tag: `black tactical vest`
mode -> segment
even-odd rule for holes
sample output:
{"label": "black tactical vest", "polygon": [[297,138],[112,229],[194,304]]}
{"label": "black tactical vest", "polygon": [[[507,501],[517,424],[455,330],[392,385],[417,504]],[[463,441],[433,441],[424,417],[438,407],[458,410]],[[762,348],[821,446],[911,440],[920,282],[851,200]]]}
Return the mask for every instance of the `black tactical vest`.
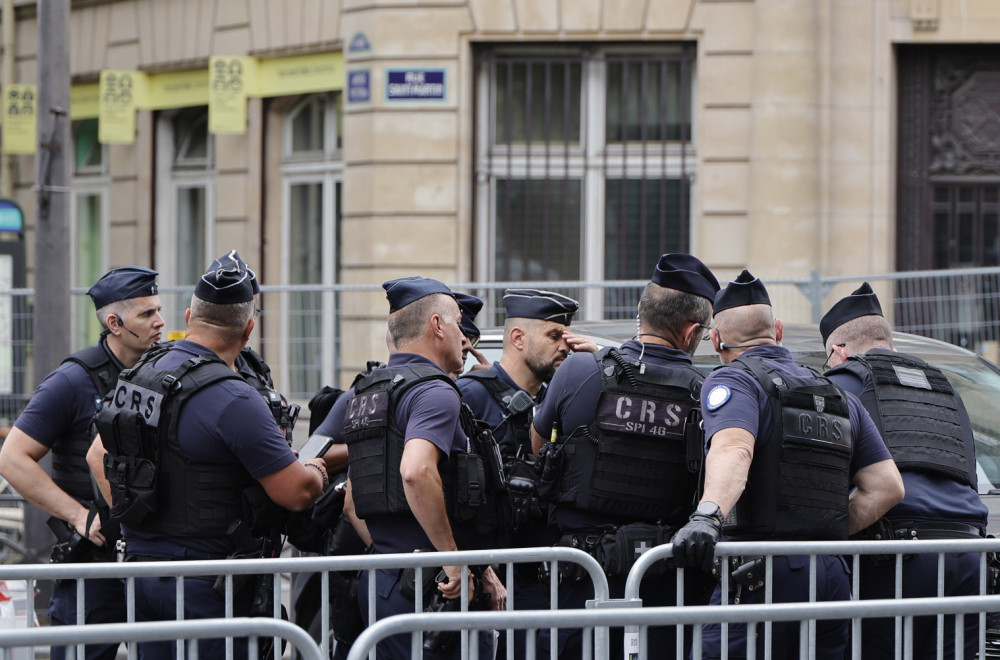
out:
{"label": "black tactical vest", "polygon": [[230,524],[243,516],[243,490],[255,482],[242,466],[202,463],[187,456],[180,447],[177,430],[179,414],[185,402],[201,388],[228,379],[243,379],[215,356],[191,357],[172,370],[155,369],[154,364],[170,350],[170,344],[160,344],[147,351],[133,368],[122,372],[115,388],[96,417],[96,424],[108,453],[105,457],[105,473],[112,490],[112,517],[132,527],[169,536],[211,538],[224,536]]}
{"label": "black tactical vest", "polygon": [[594,356],[601,368],[602,388],[593,424],[573,430],[564,440],[564,465],[555,502],[586,511],[678,526],[684,523],[693,509],[697,491],[703,444],[699,398],[704,377],[695,367],[686,365],[668,366],[648,364],[641,370],[615,348],[605,348]]}
{"label": "black tactical vest", "polygon": [[[403,394],[417,384],[433,380],[439,380],[458,390],[453,380],[436,367],[424,363],[397,367],[376,366],[354,381],[354,394],[348,403],[344,418],[342,436],[348,447],[352,494],[357,515],[362,517],[410,512],[399,473],[405,438],[395,421],[395,411]],[[475,523],[480,533],[494,531],[499,522],[500,495],[505,481],[498,451],[489,430],[478,427],[468,407],[463,404],[461,419],[462,430],[469,436],[474,452],[455,451],[438,462],[448,515],[454,522]]]}
{"label": "black tactical vest", "polygon": [[297,404],[289,404],[286,398],[275,389],[269,366],[260,354],[248,346],[242,349],[240,354],[249,369],[240,371],[240,375],[262,396],[278,426],[284,430],[286,441],[291,445],[293,441],[292,432],[301,407]]}
{"label": "black tactical vest", "polygon": [[[56,442],[52,449],[52,479],[63,490],[74,497],[83,500],[93,500],[95,496],[86,457],[95,433],[92,423],[88,423],[86,427]],[[100,343],[77,352],[66,358],[63,362],[73,362],[80,365],[87,373],[94,385],[97,398],[94,405],[94,413],[101,407],[101,400],[109,392],[116,382],[123,366],[114,356],[106,344],[105,336],[103,334]]]}
{"label": "black tactical vest", "polygon": [[758,358],[743,356],[728,365],[748,371],[757,379],[768,396],[772,417],[772,436],[767,443],[756,443],[746,489],[726,520],[726,533],[755,540],[843,540],[848,538],[848,506],[852,436],[849,408],[846,395],[838,386],[818,374],[802,377],[781,373]]}
{"label": "black tactical vest", "polygon": [[968,445],[963,438],[963,422],[956,393],[945,375],[938,369],[915,357],[891,352],[875,352],[853,356],[827,373],[849,372],[859,378],[864,386],[860,399],[872,416],[899,470],[921,471],[944,476],[976,488],[974,460],[975,450],[970,437]]}
{"label": "black tactical vest", "polygon": [[[532,407],[521,413],[511,415],[502,422],[507,426],[507,431],[501,444],[501,450],[506,457],[511,457],[516,455],[529,456],[533,453],[531,438],[531,426],[533,419],[534,408]],[[507,406],[512,396],[520,390],[507,384],[492,370],[480,369],[464,374],[459,377],[473,379],[482,384],[490,395],[497,403],[506,416]]]}

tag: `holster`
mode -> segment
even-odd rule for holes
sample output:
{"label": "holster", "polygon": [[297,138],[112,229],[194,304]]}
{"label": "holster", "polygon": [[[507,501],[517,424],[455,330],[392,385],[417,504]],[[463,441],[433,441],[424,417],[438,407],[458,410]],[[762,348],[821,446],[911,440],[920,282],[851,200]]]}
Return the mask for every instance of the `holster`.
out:
{"label": "holster", "polygon": [[[897,535],[894,527],[890,521],[882,517],[868,527],[856,533],[849,538],[856,540],[867,540],[880,541],[895,540]],[[879,566],[889,565],[895,562],[895,555],[886,554],[867,555],[872,562]]]}

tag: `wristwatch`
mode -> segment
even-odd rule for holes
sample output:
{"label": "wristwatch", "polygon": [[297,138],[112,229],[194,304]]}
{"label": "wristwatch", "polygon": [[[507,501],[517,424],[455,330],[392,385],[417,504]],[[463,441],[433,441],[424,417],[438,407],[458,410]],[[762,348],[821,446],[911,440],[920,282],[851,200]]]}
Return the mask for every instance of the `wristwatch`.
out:
{"label": "wristwatch", "polygon": [[715,502],[709,501],[703,501],[698,506],[695,513],[706,516],[716,518],[721,524],[724,518],[720,507]]}

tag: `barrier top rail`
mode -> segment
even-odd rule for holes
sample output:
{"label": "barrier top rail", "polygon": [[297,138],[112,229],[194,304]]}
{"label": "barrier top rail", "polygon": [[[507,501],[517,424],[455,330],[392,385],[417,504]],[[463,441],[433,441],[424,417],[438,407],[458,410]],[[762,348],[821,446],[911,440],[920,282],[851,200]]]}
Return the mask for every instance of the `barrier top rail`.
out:
{"label": "barrier top rail", "polygon": [[582,566],[592,579],[595,587],[595,598],[608,599],[609,593],[607,578],[597,561],[590,555],[578,549],[556,547],[487,550],[342,556],[222,560],[193,560],[162,562],[144,562],[73,564],[44,564],[0,565],[0,579],[51,579],[203,576],[221,574],[243,575],[260,573],[344,571],[422,567],[439,568],[443,565],[481,565],[514,562],[570,562]]}
{"label": "barrier top rail", "polygon": [[287,640],[293,645],[304,660],[322,660],[321,651],[309,634],[297,625],[281,619],[244,617],[228,619],[207,619],[143,623],[93,624],[7,630],[0,631],[0,648],[121,642],[172,641],[182,639],[208,639],[226,637],[279,637]]}
{"label": "barrier top rail", "polygon": [[667,625],[690,625],[712,623],[758,623],[764,621],[824,620],[857,617],[882,617],[932,615],[992,611],[1000,607],[1000,595],[939,598],[881,599],[877,600],[720,606],[648,607],[637,609],[534,610],[530,611],[440,613],[429,617],[423,614],[409,614],[392,616],[370,625],[353,644],[347,660],[363,660],[378,641],[396,634],[445,630],[485,630],[497,628],[516,628],[537,629],[550,627],[579,628]]}
{"label": "barrier top rail", "polygon": [[[1000,552],[1000,539],[984,539],[921,540],[861,541],[784,541],[720,542],[715,549],[715,556],[773,555],[888,555],[922,553]],[[640,583],[648,567],[657,561],[672,558],[672,544],[663,544],[644,552],[636,561],[627,578],[624,598],[628,600],[638,598]]]}

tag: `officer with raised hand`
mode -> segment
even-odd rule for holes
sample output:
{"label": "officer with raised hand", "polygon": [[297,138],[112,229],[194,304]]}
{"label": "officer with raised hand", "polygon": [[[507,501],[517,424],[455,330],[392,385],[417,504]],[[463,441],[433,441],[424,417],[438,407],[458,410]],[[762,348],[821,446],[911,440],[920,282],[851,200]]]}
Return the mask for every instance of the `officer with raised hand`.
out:
{"label": "officer with raised hand", "polygon": [[[780,345],[784,325],[774,318],[764,283],[745,270],[715,298],[714,327],[709,334],[724,366],[708,375],[701,395],[707,445],[703,495],[695,513],[673,539],[675,560],[679,566],[709,568],[724,525],[726,539],[738,541],[846,540],[848,535],[873,523],[903,497],[903,482],[876,429],[858,399],[812,371],[795,363],[787,349]],[[809,600],[809,557],[786,556],[773,559],[773,602],[804,602]],[[726,602],[761,603],[760,577],[765,561],[759,557],[742,557],[729,564],[732,593],[726,595]],[[850,582],[846,562],[838,556],[817,557],[817,601],[850,600]],[[772,647],[764,650],[765,632],[757,630],[757,657],[799,658],[799,623],[773,623]],[[848,621],[817,621],[816,658],[843,660],[848,643]],[[747,652],[746,624],[728,625],[729,657],[744,658]],[[704,657],[720,658],[722,641],[720,624],[703,626]],[[716,587],[711,603],[722,603],[721,588]]]}
{"label": "officer with raised hand", "polygon": [[[719,286],[715,277],[701,261],[689,254],[663,254],[639,299],[637,336],[620,347],[569,356],[556,371],[533,421],[532,441],[543,460],[540,494],[552,502],[561,545],[580,548],[598,557],[607,573],[612,597],[622,598],[629,569],[645,549],[667,542],[688,518],[696,500],[702,443],[698,396],[704,377],[693,365],[691,358],[711,319],[712,303]],[[661,562],[643,580],[640,594],[646,606],[676,605],[676,572]],[[559,608],[582,608],[594,595],[592,582],[576,574],[563,574],[559,587]],[[651,627],[648,645],[659,658],[675,658],[675,627]],[[565,658],[580,658],[582,637],[580,629],[559,629],[558,654]],[[690,571],[684,580],[685,604],[703,604],[707,598],[706,582]],[[622,630],[612,630],[611,651],[618,658],[623,649]]]}
{"label": "officer with raised hand", "polygon": [[[891,329],[877,297],[867,282],[835,304],[820,321],[820,330],[831,368],[825,375],[849,392],[857,395],[879,429],[904,481],[906,496],[876,524],[857,533],[855,539],[968,539],[984,537],[988,513],[977,492],[975,447],[971,423],[960,397],[940,370],[918,358],[894,351]],[[903,560],[902,597],[937,597],[938,555],[917,553]],[[861,556],[860,597],[866,599],[895,597],[895,557]],[[979,591],[979,553],[946,554],[944,596],[978,595]],[[955,617],[946,616],[943,639],[939,641],[934,617],[920,617],[913,622],[913,658],[936,659],[938,642],[943,644],[944,658],[954,658]],[[894,657],[896,649],[893,620],[867,618],[862,621],[862,657]],[[965,659],[975,658],[978,647],[978,615],[967,615],[964,622]]]}
{"label": "officer with raised hand", "polygon": [[[394,349],[387,365],[373,364],[335,404],[317,432],[327,431],[338,442],[346,442],[350,461],[347,502],[344,506],[360,519],[359,535],[370,538],[376,552],[450,551],[476,547],[478,515],[486,509],[466,506],[471,488],[479,489],[483,484],[470,482],[467,467],[481,457],[469,451],[473,420],[469,411],[463,412],[459,390],[449,374],[462,371],[464,339],[460,309],[450,289],[444,283],[421,277],[407,277],[382,283],[390,305],[388,327]],[[415,592],[428,585],[413,584],[413,572],[376,570],[376,619],[414,611]],[[470,580],[470,597],[475,598],[475,585],[480,583],[492,609],[505,609],[506,591],[491,568],[485,568],[477,581]],[[462,566],[443,566],[444,580],[423,593],[425,606],[431,602],[435,591],[452,600],[461,595]],[[379,643],[379,657],[410,659],[410,635],[398,635]],[[462,650],[457,645],[428,651],[426,644],[424,658],[458,658]],[[368,614],[368,572],[360,574],[359,605],[365,618]],[[486,490],[486,503],[497,494]]]}
{"label": "officer with raised hand", "polygon": [[[110,270],[89,289],[103,331],[97,345],[72,354],[42,382],[0,447],[0,472],[25,499],[53,516],[49,524],[61,536],[53,561],[89,562],[114,560],[118,526],[100,515],[85,456],[94,435],[92,420],[105,394],[113,387],[121,370],[132,366],[149,346],[160,339],[163,321],[155,271],[134,265]],[[120,580],[90,579],[85,582],[85,623],[110,623],[126,621],[124,590]],[[76,623],[76,582],[62,580],[53,590],[49,613],[53,626]],[[119,644],[87,645],[86,658],[114,658]],[[53,454],[51,478],[38,463],[51,450]],[[52,658],[66,658],[66,647],[52,647]]]}
{"label": "officer with raised hand", "polygon": [[[503,298],[506,313],[502,358],[487,369],[475,370],[463,375],[458,382],[463,400],[477,417],[491,427],[505,460],[509,499],[513,513],[511,547],[551,546],[559,540],[558,531],[548,525],[548,508],[540,506],[537,493],[537,468],[531,442],[531,425],[534,409],[543,399],[546,385],[570,352],[567,330],[579,305],[577,301],[557,293],[532,289],[507,289]],[[548,585],[540,585],[540,564],[515,564],[513,589],[514,609],[549,609]],[[519,630],[514,633],[517,657],[523,657],[525,631]],[[547,639],[548,629],[539,632]]]}
{"label": "officer with raised hand", "polygon": [[[321,494],[329,482],[324,460],[297,461],[262,397],[236,372],[236,360],[251,335],[255,322],[253,273],[234,250],[216,260],[197,283],[186,317],[187,338],[149,350],[130,371],[123,373],[96,419],[99,435],[87,456],[93,471],[103,470],[108,482],[113,516],[121,520],[127,561],[156,561],[261,556],[265,544],[244,516],[244,491],[258,483],[275,504],[291,511],[304,509]],[[176,580],[151,577],[135,579],[136,621],[175,620]],[[185,578],[184,619],[225,617],[225,590],[216,589],[211,578]],[[234,616],[250,616],[255,596],[252,579],[234,591]],[[141,658],[175,658],[174,642],[140,642]],[[224,639],[199,641],[199,657],[224,657]],[[246,639],[234,640],[235,658],[246,658]]]}

